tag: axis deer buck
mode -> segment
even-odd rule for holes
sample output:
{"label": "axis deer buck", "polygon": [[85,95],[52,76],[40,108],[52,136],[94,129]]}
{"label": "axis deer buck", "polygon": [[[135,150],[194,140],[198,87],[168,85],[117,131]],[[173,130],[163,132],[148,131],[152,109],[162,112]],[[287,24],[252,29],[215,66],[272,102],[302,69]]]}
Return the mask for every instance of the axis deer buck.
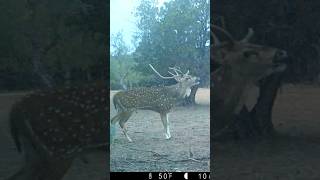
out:
{"label": "axis deer buck", "polygon": [[[259,95],[259,90],[257,85],[260,80],[274,73],[283,72],[286,68],[286,64],[285,60],[287,56],[286,51],[275,48],[249,43],[250,38],[255,34],[251,28],[245,38],[240,41],[235,41],[231,34],[218,26],[212,25],[212,36],[214,41],[214,45],[211,49],[211,58],[213,59],[213,63],[220,66],[213,71],[212,76],[214,82],[213,91],[213,120],[211,126],[213,127],[215,136],[222,129],[224,129],[233,122],[236,114],[239,114],[243,107],[250,111],[255,104]],[[217,36],[217,31],[226,37],[226,41],[221,42]]]}
{"label": "axis deer buck", "polygon": [[89,152],[92,152],[108,146],[109,140],[107,133],[107,116],[109,108],[107,103],[109,94],[107,83],[103,82],[83,86],[62,88],[37,92],[28,95],[14,105],[10,114],[10,118],[11,132],[18,151],[23,153],[25,160],[24,167],[10,178],[10,180],[61,180],[70,167],[75,158],[80,157]]}
{"label": "axis deer buck", "polygon": [[112,125],[118,122],[123,131],[124,134],[129,142],[132,142],[131,138],[128,136],[126,123],[134,111],[139,110],[150,110],[159,113],[162,122],[164,127],[166,139],[171,139],[169,120],[168,114],[176,103],[176,101],[180,99],[190,95],[191,91],[191,87],[199,84],[199,78],[189,75],[189,69],[184,75],[179,68],[168,68],[174,72],[167,71],[172,75],[168,77],[163,76],[149,63],[150,68],[160,77],[164,79],[176,79],[177,84],[169,86],[157,87],[145,87],[133,89],[116,93],[113,98],[113,103],[117,113],[111,120]]}

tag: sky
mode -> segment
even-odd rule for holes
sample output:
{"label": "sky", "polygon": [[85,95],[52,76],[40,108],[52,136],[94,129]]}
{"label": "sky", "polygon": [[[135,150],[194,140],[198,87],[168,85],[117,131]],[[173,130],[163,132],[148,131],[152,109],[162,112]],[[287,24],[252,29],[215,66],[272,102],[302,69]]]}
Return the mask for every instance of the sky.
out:
{"label": "sky", "polygon": [[[126,44],[132,49],[134,48],[132,42],[134,33],[137,32],[136,22],[137,20],[134,15],[136,7],[140,4],[140,0],[111,0],[110,3],[110,31],[111,35],[121,31],[123,32],[123,37]],[[158,5],[159,6],[163,5],[164,1],[165,2],[169,0],[154,0],[157,1]],[[112,52],[112,48],[111,46],[111,50]]]}

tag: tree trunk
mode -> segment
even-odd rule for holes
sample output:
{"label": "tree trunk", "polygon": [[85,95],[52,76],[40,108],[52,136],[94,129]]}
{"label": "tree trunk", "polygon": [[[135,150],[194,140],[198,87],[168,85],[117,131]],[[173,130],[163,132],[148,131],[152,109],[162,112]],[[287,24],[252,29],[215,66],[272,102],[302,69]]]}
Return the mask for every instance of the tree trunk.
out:
{"label": "tree trunk", "polygon": [[198,86],[193,86],[191,89],[191,91],[190,96],[185,98],[182,104],[184,105],[182,106],[186,106],[195,105],[195,96],[198,89]]}
{"label": "tree trunk", "polygon": [[44,84],[49,88],[53,87],[52,79],[51,78],[47,72],[42,62],[43,54],[51,48],[55,43],[50,44],[47,48],[44,48],[41,44],[41,39],[39,31],[41,31],[38,26],[35,25],[39,22],[35,22],[36,16],[36,3],[32,1],[26,1],[27,8],[28,8],[31,21],[29,23],[31,26],[29,30],[30,31],[25,31],[26,36],[30,38],[31,42],[32,50],[31,62],[33,66],[34,71],[41,79]]}
{"label": "tree trunk", "polygon": [[90,71],[88,70],[86,70],[86,74],[87,78],[86,76],[88,82],[91,82],[92,80],[92,76]]}
{"label": "tree trunk", "polygon": [[65,76],[64,77],[65,83],[63,83],[67,86],[70,86],[71,82],[71,72],[69,68],[68,67],[65,71]]}
{"label": "tree trunk", "polygon": [[48,74],[44,67],[42,61],[41,63],[42,51],[40,45],[38,42],[36,37],[32,37],[32,55],[31,59],[33,64],[34,72],[40,77],[42,81],[48,88],[52,88],[53,86],[53,82],[52,84],[51,78]]}
{"label": "tree trunk", "polygon": [[274,134],[274,129],[272,121],[272,109],[274,102],[276,98],[277,92],[280,86],[282,75],[280,74],[274,74],[261,81],[260,88],[260,94],[257,103],[254,107],[250,113],[246,108],[243,108],[239,115],[236,116],[236,122],[234,128],[235,137],[243,139],[244,138],[255,137],[268,136]]}

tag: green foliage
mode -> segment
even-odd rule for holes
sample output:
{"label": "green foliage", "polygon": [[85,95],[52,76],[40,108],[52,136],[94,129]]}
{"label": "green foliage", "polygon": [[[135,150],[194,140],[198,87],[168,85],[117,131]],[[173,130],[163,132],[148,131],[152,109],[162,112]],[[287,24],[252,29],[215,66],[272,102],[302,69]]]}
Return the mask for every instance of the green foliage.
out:
{"label": "green foliage", "polygon": [[122,89],[121,80],[122,79],[124,84],[130,88],[130,85],[135,86],[141,82],[147,80],[148,78],[142,74],[142,73],[135,70],[134,68],[137,64],[134,60],[133,55],[129,53],[129,49],[125,43],[123,39],[122,31],[117,33],[118,34],[112,35],[111,42],[111,46],[112,46],[114,51],[113,51],[111,56],[110,57],[110,85],[111,89]]}
{"label": "green foliage", "polygon": [[148,76],[146,76],[142,75],[142,73],[135,71],[133,67],[136,65],[136,62],[133,60],[132,55],[126,55],[119,57],[111,56],[110,59],[110,88],[113,89],[122,89],[122,87],[120,83],[122,77],[125,83],[130,89],[130,85],[134,87],[138,85],[141,81],[145,81],[149,80]]}
{"label": "green foliage", "polygon": [[138,45],[134,54],[135,60],[137,63],[136,70],[145,74],[150,74],[153,72],[145,69],[149,63],[154,64],[161,73],[166,74],[168,66],[180,66],[185,72],[189,68],[191,73],[200,77],[202,81],[202,85],[209,85],[209,73],[210,69],[209,56],[209,25],[210,19],[209,6],[209,2],[205,0],[181,0],[169,1],[160,9],[158,9],[152,0],[143,0],[137,9],[136,15],[139,20],[137,24],[139,29],[138,35],[139,39]]}
{"label": "green foliage", "polygon": [[275,47],[283,49],[287,51],[290,57],[290,62],[284,76],[284,79],[289,82],[294,82],[315,81],[320,72],[320,52],[318,48],[320,44],[320,35],[319,37],[320,23],[319,19],[320,15],[320,1],[307,1],[293,0],[289,1],[283,0],[271,0],[267,1],[245,0],[240,1],[236,0],[230,0],[226,1],[215,1],[215,6],[213,6],[214,17],[213,22],[218,25],[222,26],[232,34],[237,39],[243,38],[249,27],[253,28],[255,32],[252,42]]}

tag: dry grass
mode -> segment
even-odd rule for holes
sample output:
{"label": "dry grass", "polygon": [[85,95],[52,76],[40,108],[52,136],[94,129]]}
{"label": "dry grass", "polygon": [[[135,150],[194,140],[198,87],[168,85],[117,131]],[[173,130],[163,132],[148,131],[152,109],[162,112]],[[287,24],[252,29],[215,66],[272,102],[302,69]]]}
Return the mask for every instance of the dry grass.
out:
{"label": "dry grass", "polygon": [[[275,127],[279,134],[276,138],[262,141],[257,143],[243,142],[214,143],[215,149],[214,173],[215,179],[231,180],[235,179],[242,180],[316,180],[320,178],[320,169],[319,165],[320,155],[320,110],[320,87],[308,86],[285,86],[279,94],[274,107],[273,120]],[[130,169],[137,170],[155,170],[164,169],[176,171],[193,169],[198,170],[205,169],[207,165],[204,159],[202,163],[190,160],[186,160],[189,156],[189,147],[193,147],[194,158],[198,159],[204,158],[209,158],[209,149],[208,128],[202,128],[209,124],[209,106],[199,106],[192,109],[177,108],[171,116],[173,141],[164,141],[163,129],[158,115],[151,112],[139,113],[128,122],[129,132],[135,143],[129,144],[121,132],[117,131],[116,142],[111,148],[113,156],[111,163],[116,170],[123,171]],[[1,129],[0,136],[1,147],[0,152],[0,180],[16,171],[21,164],[21,156],[16,151],[12,141],[7,135],[7,124],[8,112],[13,102],[20,98],[21,94],[0,94],[0,125]],[[77,160],[74,166],[65,179],[86,179],[99,180],[104,173],[102,164],[106,162],[103,155],[92,155],[90,164],[86,165]],[[209,91],[204,90],[197,94],[197,102],[208,104]]]}

